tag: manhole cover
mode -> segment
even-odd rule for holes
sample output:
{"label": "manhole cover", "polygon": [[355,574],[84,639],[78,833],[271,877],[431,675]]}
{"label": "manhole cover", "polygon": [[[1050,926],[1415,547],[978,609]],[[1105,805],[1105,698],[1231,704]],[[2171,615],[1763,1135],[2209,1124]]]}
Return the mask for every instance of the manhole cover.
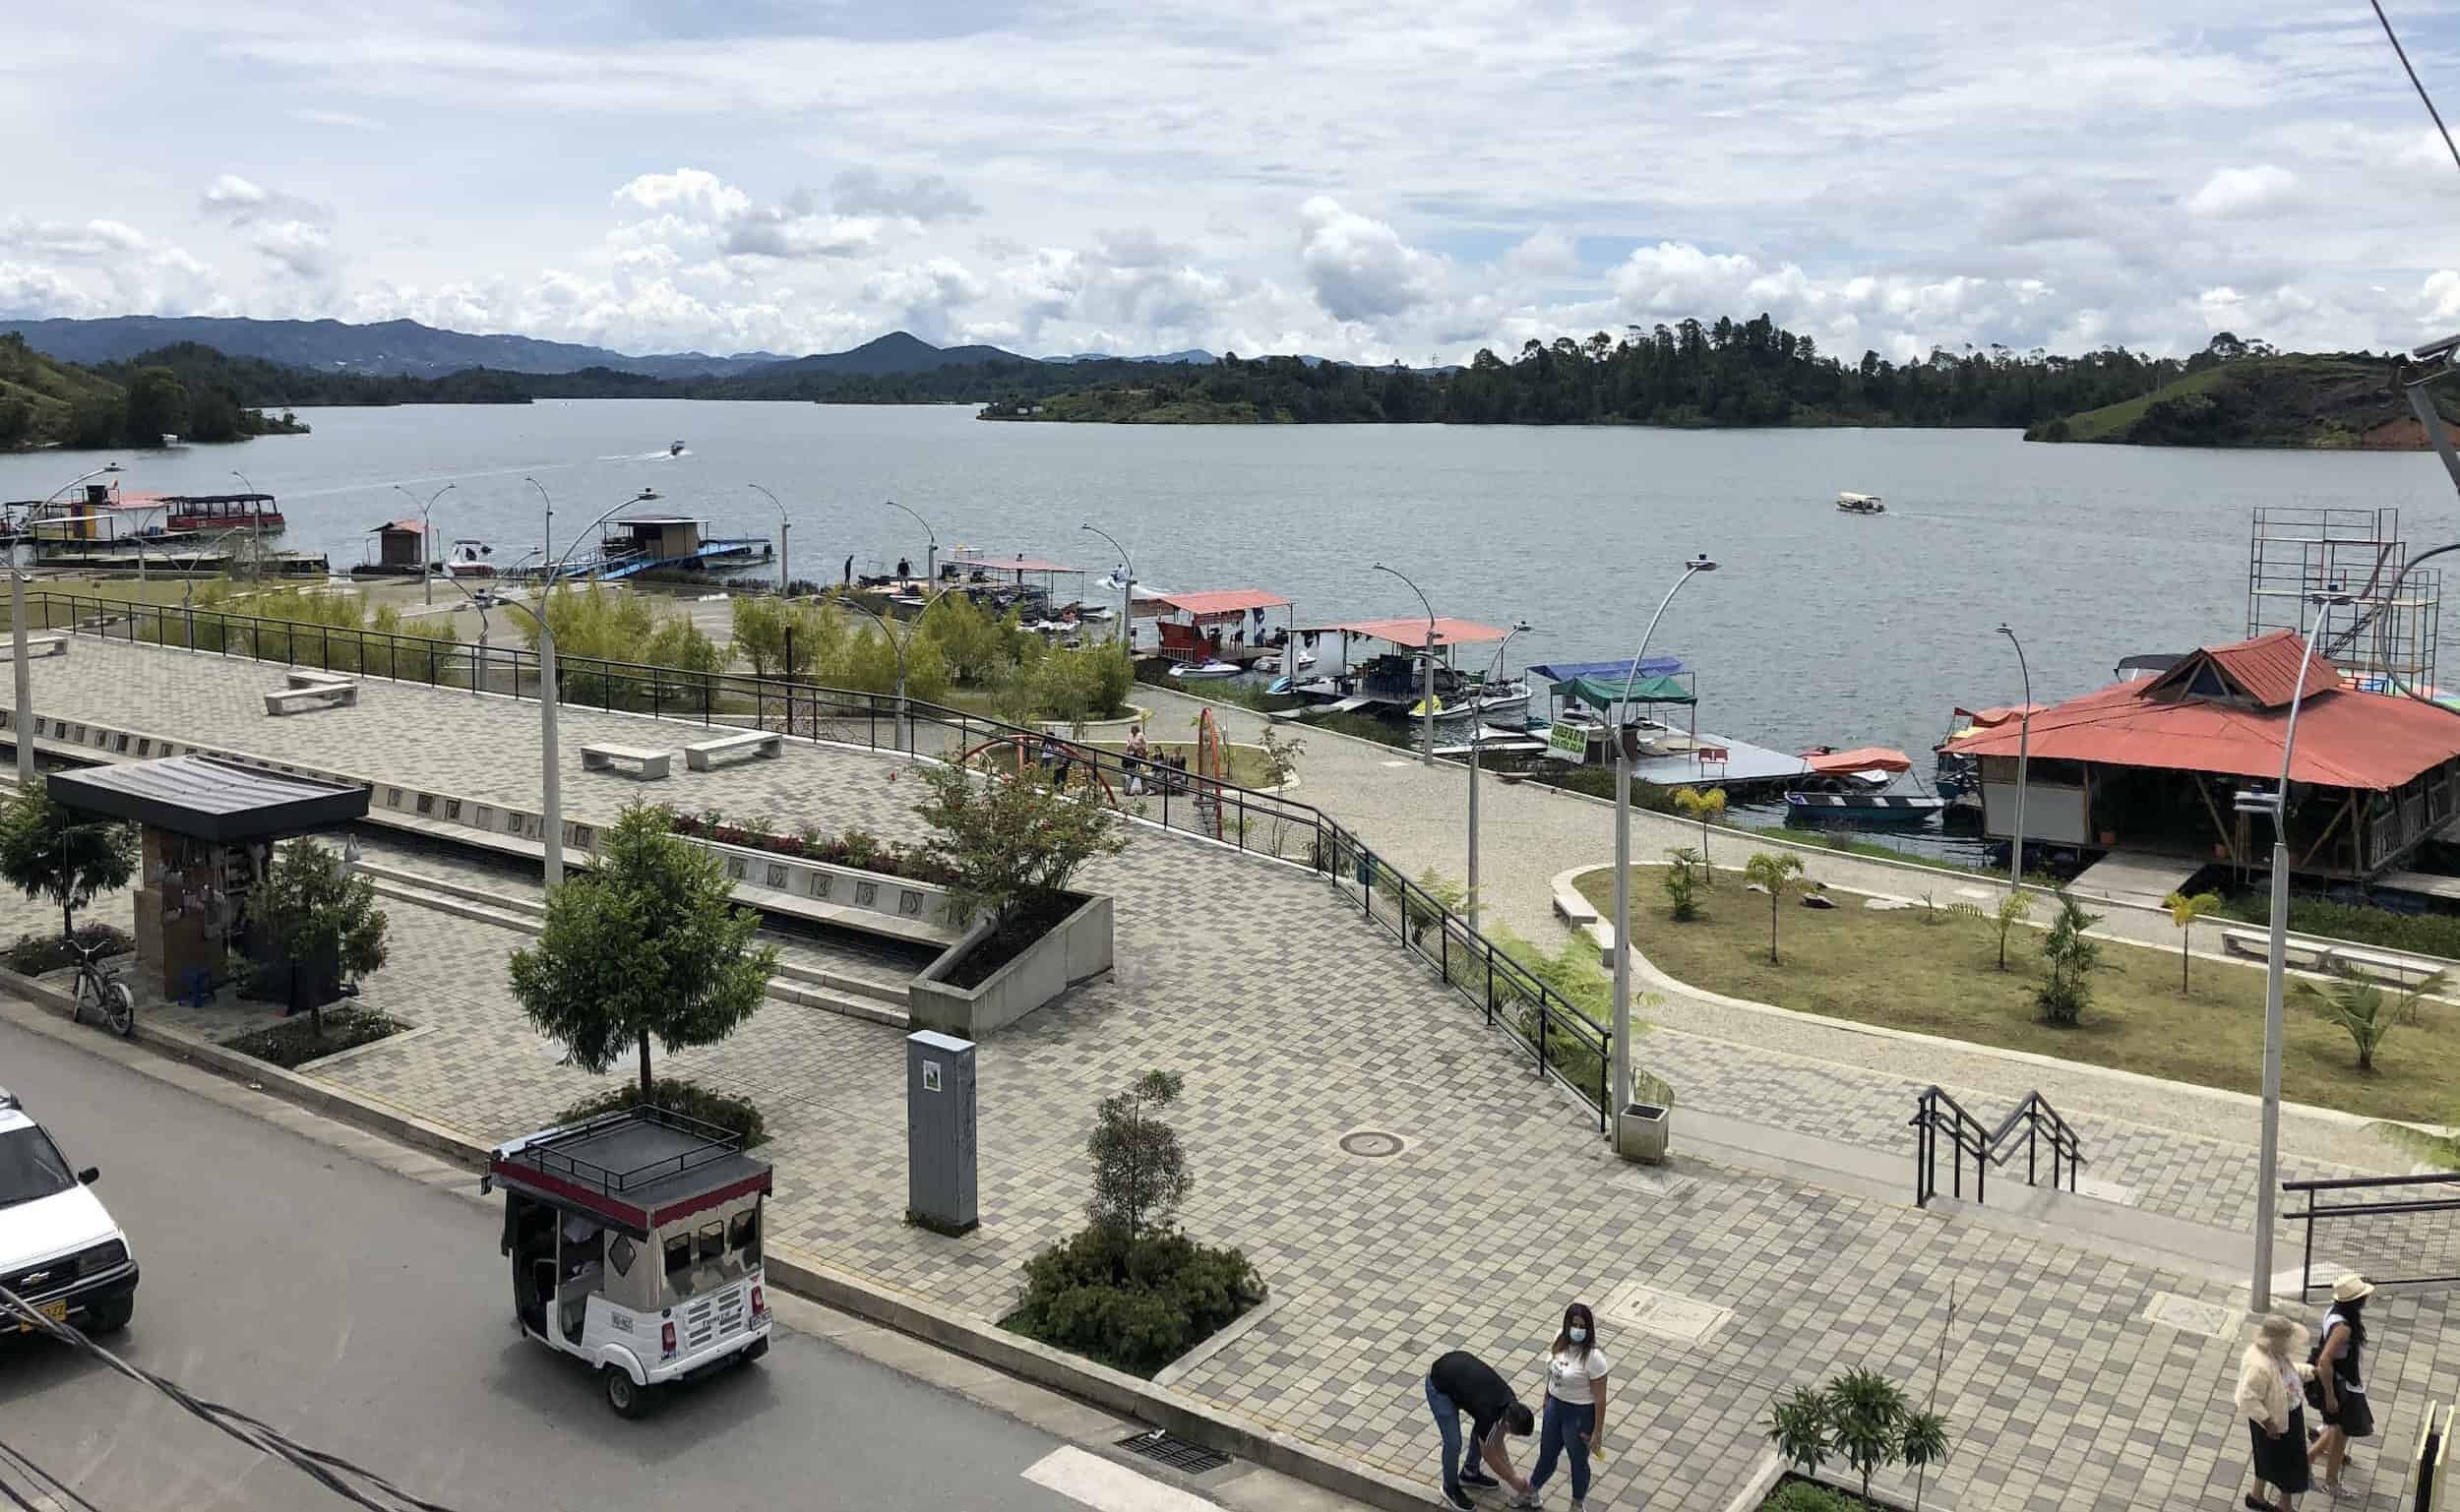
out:
{"label": "manhole cover", "polygon": [[1203,1446],[1185,1441],[1160,1429],[1131,1436],[1118,1442],[1117,1447],[1182,1473],[1198,1475],[1228,1465],[1231,1458]]}
{"label": "manhole cover", "polygon": [[1342,1135],[1338,1141],[1339,1148],[1350,1155],[1371,1159],[1388,1158],[1402,1153],[1406,1148],[1406,1142],[1399,1136],[1383,1130],[1361,1129]]}

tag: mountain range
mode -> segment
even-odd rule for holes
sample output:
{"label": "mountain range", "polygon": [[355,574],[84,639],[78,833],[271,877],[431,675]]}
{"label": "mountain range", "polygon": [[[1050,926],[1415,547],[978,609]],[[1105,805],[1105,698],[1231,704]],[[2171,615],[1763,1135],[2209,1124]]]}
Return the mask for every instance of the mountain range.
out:
{"label": "mountain range", "polygon": [[521,374],[563,374],[597,369],[669,381],[753,375],[788,380],[813,374],[887,376],[991,363],[1074,363],[1107,361],[1212,363],[1215,354],[1193,349],[1147,357],[1116,358],[1102,352],[1034,359],[989,345],[939,346],[897,331],[845,351],[795,356],[766,351],[634,355],[600,347],[509,334],[477,334],[438,329],[405,319],[372,324],[239,318],[126,316],[95,319],[0,320],[0,333],[21,333],[31,349],[86,367],[192,341],[231,357],[252,358],[318,373],[429,379],[477,368]]}

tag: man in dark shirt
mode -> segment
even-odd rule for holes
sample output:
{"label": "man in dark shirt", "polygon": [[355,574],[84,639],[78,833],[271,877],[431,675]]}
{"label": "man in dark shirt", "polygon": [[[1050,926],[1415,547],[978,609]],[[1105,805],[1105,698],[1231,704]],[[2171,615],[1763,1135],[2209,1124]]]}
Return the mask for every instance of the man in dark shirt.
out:
{"label": "man in dark shirt", "polygon": [[[1443,1442],[1443,1482],[1445,1500],[1456,1509],[1473,1507],[1464,1486],[1495,1487],[1499,1481],[1479,1470],[1480,1460],[1515,1491],[1514,1505],[1537,1505],[1527,1481],[1515,1473],[1504,1443],[1507,1434],[1526,1437],[1535,1430],[1532,1411],[1519,1403],[1504,1378],[1490,1366],[1465,1351],[1453,1351],[1437,1360],[1426,1380],[1426,1397]],[[1465,1412],[1473,1421],[1465,1453],[1458,1417]]]}

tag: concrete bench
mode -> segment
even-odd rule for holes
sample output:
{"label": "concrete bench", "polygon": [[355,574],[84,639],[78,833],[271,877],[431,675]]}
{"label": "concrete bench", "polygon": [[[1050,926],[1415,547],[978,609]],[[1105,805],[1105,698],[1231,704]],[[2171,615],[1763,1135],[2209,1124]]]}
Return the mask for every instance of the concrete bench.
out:
{"label": "concrete bench", "polygon": [[312,707],[355,706],[358,700],[358,685],[353,682],[319,682],[312,685],[269,692],[264,695],[265,708],[268,715],[281,715]]}
{"label": "concrete bench", "polygon": [[70,635],[57,634],[30,634],[26,638],[29,657],[60,655],[68,655]]}
{"label": "concrete bench", "polygon": [[289,689],[298,690],[353,683],[354,679],[349,675],[317,669],[302,668],[289,671],[286,679]]}
{"label": "concrete bench", "polygon": [[[2240,929],[2225,929],[2220,932],[2225,948],[2228,952],[2259,960],[2269,960],[2269,936],[2267,932]],[[2324,970],[2330,965],[2331,952],[2320,946],[2292,937],[2285,940],[2284,963],[2313,970]]]}
{"label": "concrete bench", "polygon": [[672,753],[665,749],[650,749],[608,744],[584,744],[582,748],[584,768],[589,770],[609,769],[616,761],[635,764],[644,779],[664,779],[670,775]]}
{"label": "concrete bench", "polygon": [[2404,986],[2419,984],[2436,974],[2438,968],[2422,961],[2370,951],[2343,948],[2330,951],[2330,963],[2347,974],[2364,976]]}
{"label": "concrete bench", "polygon": [[712,756],[735,752],[750,751],[760,757],[778,756],[782,752],[782,737],[779,733],[758,730],[748,730],[688,745],[684,749],[689,770],[708,770]]}

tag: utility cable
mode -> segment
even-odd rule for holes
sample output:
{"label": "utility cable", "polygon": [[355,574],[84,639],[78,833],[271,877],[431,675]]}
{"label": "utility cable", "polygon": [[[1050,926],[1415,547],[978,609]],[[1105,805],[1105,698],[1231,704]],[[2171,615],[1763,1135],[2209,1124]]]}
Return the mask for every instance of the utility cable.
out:
{"label": "utility cable", "polygon": [[2368,0],[2404,70],[2429,114],[2456,165],[2460,167],[2460,146],[2455,144],[2434,103],[2411,62],[2379,0]]}
{"label": "utility cable", "polygon": [[0,1460],[14,1461],[38,1483],[37,1488],[49,1497],[64,1498],[84,1512],[100,1512],[96,1507],[62,1481],[4,1440],[0,1440]]}
{"label": "utility cable", "polygon": [[0,1315],[27,1325],[90,1355],[117,1372],[163,1395],[184,1410],[240,1442],[286,1463],[344,1499],[373,1512],[454,1512],[450,1507],[418,1498],[376,1474],[341,1457],[299,1444],[263,1421],[227,1406],[197,1397],[175,1383],[122,1360],[74,1327],[44,1315],[12,1291],[0,1287]]}

